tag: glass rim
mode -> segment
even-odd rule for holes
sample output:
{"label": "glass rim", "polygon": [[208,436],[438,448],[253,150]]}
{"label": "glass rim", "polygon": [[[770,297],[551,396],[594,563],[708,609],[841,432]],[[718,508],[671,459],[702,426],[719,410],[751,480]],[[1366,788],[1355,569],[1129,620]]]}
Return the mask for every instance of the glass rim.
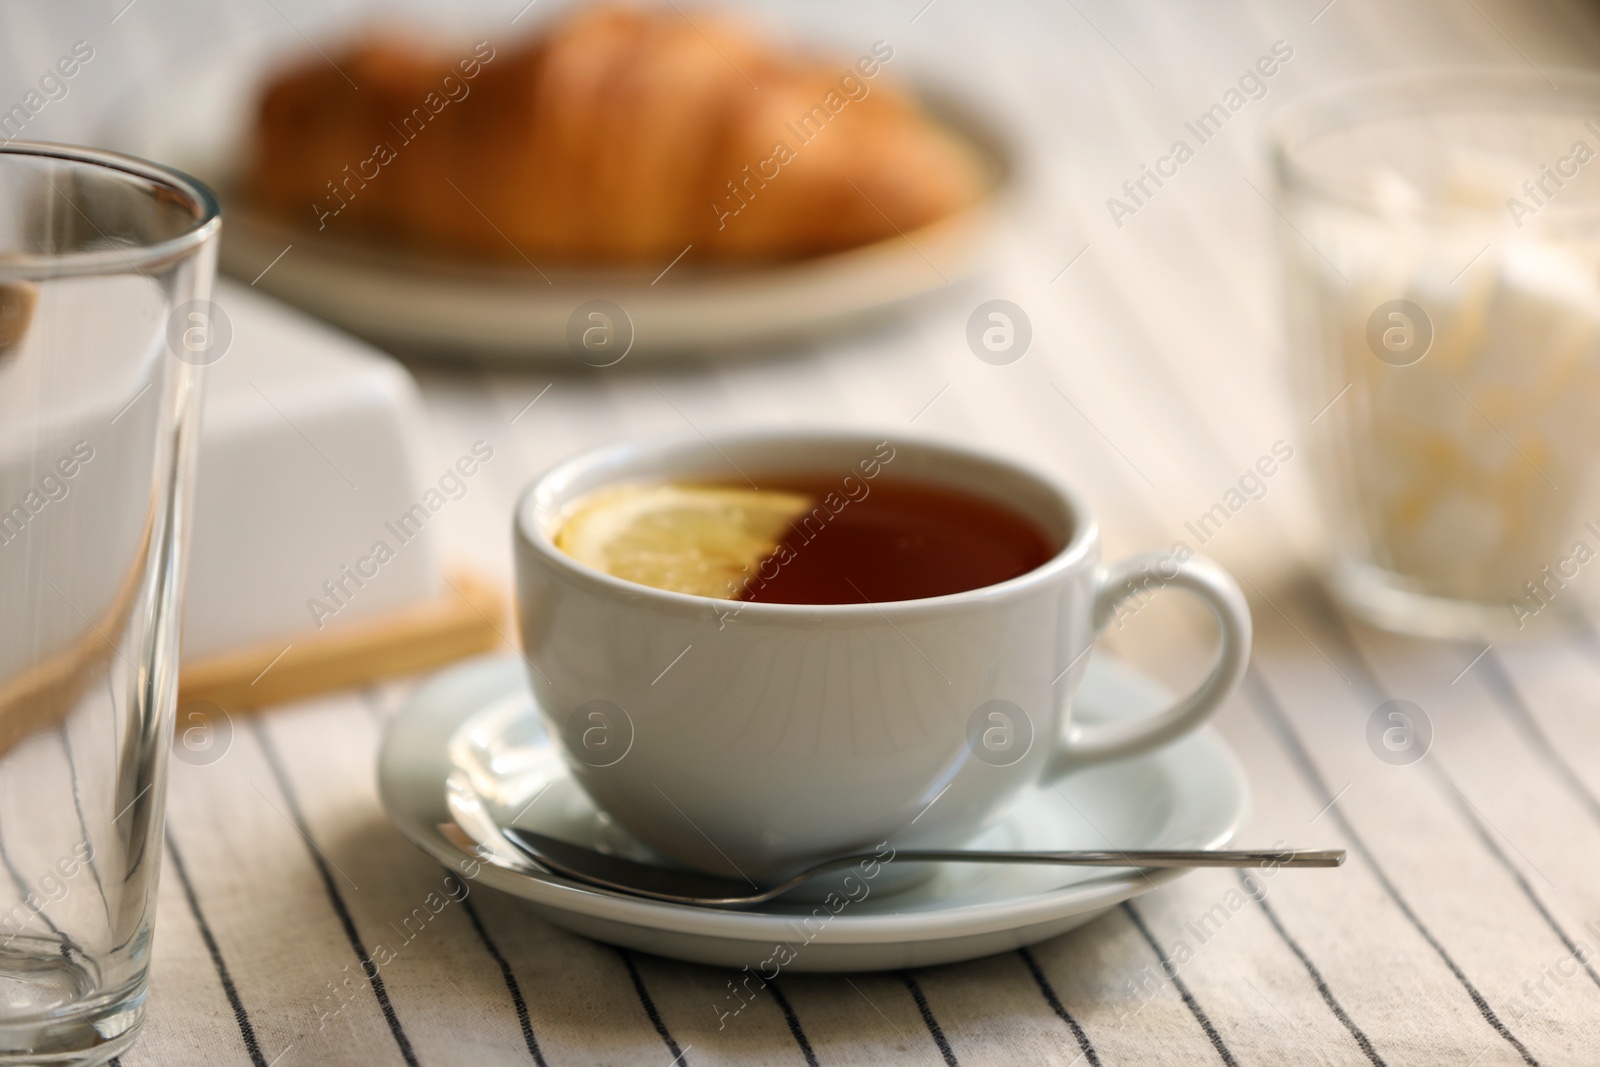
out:
{"label": "glass rim", "polygon": [[215,194],[202,182],[182,171],[132,156],[92,147],[43,142],[17,140],[0,143],[0,166],[7,156],[45,157],[90,167],[107,168],[174,192],[183,199],[193,217],[192,225],[179,234],[154,242],[90,250],[43,253],[10,252],[0,259],[0,276],[20,277],[101,274],[157,266],[188,255],[202,246],[220,230],[222,206]]}
{"label": "glass rim", "polygon": [[[1379,213],[1380,206],[1370,187],[1331,176],[1302,160],[1302,148],[1317,138],[1336,131],[1390,118],[1426,119],[1486,107],[1508,113],[1586,115],[1600,121],[1600,74],[1571,68],[1493,65],[1449,67],[1434,70],[1361,76],[1297,95],[1270,114],[1261,129],[1272,171],[1281,191],[1305,194],[1370,213]],[[1480,209],[1450,208],[1436,204],[1423,204],[1420,215],[1475,213]],[[1590,214],[1600,211],[1600,201],[1569,205],[1559,214]]]}

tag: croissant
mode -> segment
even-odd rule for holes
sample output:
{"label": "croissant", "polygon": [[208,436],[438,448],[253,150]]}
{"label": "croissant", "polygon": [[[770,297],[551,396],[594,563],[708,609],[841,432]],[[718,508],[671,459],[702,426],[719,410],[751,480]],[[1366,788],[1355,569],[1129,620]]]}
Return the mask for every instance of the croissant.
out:
{"label": "croissant", "polygon": [[675,258],[730,263],[794,259],[856,247],[931,223],[979,199],[985,186],[981,163],[969,148],[881,75],[895,52],[883,41],[854,61],[827,61],[777,52],[731,19],[676,9],[601,5],[589,7],[530,39],[498,49],[487,41],[452,54],[389,36],[371,35],[338,54],[317,57],[271,81],[261,99],[243,191],[255,208],[326,233],[390,240],[465,258],[545,265],[664,266]]}

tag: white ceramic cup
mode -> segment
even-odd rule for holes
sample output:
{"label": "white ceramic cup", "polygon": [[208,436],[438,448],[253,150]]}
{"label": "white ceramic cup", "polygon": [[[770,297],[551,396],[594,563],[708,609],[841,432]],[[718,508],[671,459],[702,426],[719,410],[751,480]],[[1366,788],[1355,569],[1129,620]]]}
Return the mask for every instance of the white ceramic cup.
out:
{"label": "white ceramic cup", "polygon": [[[617,822],[664,856],[710,873],[768,879],[812,860],[891,841],[896,848],[961,844],[1000,816],[1022,788],[1090,762],[1120,758],[1165,744],[1202,723],[1234,689],[1248,660],[1252,628],[1246,601],[1232,578],[1210,560],[1148,553],[1102,567],[1097,525],[1077,494],[1045,475],[964,447],[865,433],[772,431],[612,445],[569,459],[533,483],[519,503],[514,522],[521,633],[535,696],[582,786]],[[755,479],[780,474],[837,474],[841,498],[858,497],[882,480],[916,479],[992,499],[1034,520],[1058,547],[1052,559],[1025,575],[995,585],[921,600],[815,606],[727,601],[648,588],[583,565],[560,551],[553,540],[570,505],[590,490],[625,482]],[[1213,610],[1221,630],[1217,663],[1199,687],[1159,714],[1102,724],[1072,723],[1071,706],[1094,640],[1122,601],[1166,585],[1189,590]]]}

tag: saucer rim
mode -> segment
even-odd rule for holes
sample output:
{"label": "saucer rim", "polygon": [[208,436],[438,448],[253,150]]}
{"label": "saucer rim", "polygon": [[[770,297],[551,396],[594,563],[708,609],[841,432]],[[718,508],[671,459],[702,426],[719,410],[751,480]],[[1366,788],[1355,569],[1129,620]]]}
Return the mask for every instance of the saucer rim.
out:
{"label": "saucer rim", "polygon": [[[551,875],[511,871],[485,863],[452,845],[434,826],[448,817],[443,784],[448,771],[446,743],[437,744],[432,769],[403,765],[402,747],[415,747],[413,720],[430,719],[422,725],[448,740],[468,717],[515,687],[528,684],[519,658],[501,655],[466,661],[434,676],[414,691],[387,727],[377,766],[381,801],[394,826],[421,850],[456,871],[463,862],[481,864],[477,880],[543,908],[648,931],[766,944],[784,940],[801,916],[756,910],[736,911],[658,902],[600,890]],[[901,914],[851,915],[847,908],[831,918],[807,943],[840,946],[957,940],[1061,922],[1067,916],[1103,910],[1176,879],[1187,870],[1131,870],[1043,892]],[[1194,847],[1217,848],[1229,843],[1250,817],[1251,793],[1242,764],[1213,727],[1206,726],[1164,749],[1118,762],[1135,763],[1157,759],[1183,745],[1208,749],[1206,760],[1186,760],[1191,772],[1203,764],[1206,774],[1232,788],[1230,812],[1209,840]],[[1101,651],[1091,658],[1090,671],[1139,691],[1151,702],[1170,700],[1164,688],[1127,664]],[[423,715],[441,704],[460,704],[463,709],[450,717]],[[432,810],[422,811],[423,794],[436,794]],[[419,792],[415,801],[404,796],[410,789]],[[418,778],[437,782],[431,790]]]}

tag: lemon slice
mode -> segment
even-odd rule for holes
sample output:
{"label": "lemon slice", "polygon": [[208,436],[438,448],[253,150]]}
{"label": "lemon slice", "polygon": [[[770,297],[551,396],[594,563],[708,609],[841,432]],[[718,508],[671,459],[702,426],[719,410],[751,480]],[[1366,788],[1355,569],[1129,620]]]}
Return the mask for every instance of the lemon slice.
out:
{"label": "lemon slice", "polygon": [[775,551],[795,520],[814,504],[809,496],[792,492],[671,484],[621,485],[597,491],[579,499],[556,534],[555,543],[566,555],[614,576],[659,589],[725,599],[738,599],[748,575]]}

